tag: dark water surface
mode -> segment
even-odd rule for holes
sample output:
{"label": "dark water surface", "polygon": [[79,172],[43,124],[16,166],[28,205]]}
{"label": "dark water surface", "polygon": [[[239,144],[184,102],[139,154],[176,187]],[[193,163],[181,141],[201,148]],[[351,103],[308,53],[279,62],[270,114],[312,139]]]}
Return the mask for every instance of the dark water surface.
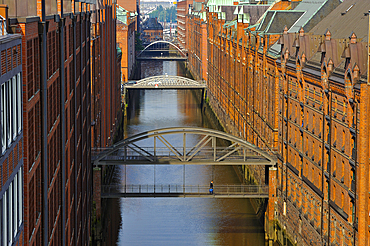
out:
{"label": "dark water surface", "polygon": [[[107,217],[112,221],[111,226],[113,227],[106,238],[107,245],[159,245],[243,245],[254,246],[265,245],[263,229],[254,212],[249,199],[222,199],[200,198],[122,198],[120,199],[110,199],[106,204],[109,212]],[[185,90],[149,90],[137,92],[131,95],[129,105],[127,125],[125,127],[125,137],[145,131],[163,127],[196,126],[210,128],[218,128],[202,115],[200,107],[193,92]],[[131,184],[183,184],[184,180],[183,166],[128,166],[126,167],[116,167],[113,182]],[[215,184],[239,184],[240,182],[232,167],[185,166],[185,183],[191,185],[208,185],[213,178]],[[172,75],[183,75],[179,65],[175,62],[168,61],[142,62],[142,77],[165,74]],[[195,142],[200,139],[190,139]]]}

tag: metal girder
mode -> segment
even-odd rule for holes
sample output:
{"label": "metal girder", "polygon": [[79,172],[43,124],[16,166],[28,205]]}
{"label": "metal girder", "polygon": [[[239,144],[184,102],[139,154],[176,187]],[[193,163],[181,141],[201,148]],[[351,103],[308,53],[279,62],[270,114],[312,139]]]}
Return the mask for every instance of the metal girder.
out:
{"label": "metal girder", "polygon": [[[244,140],[224,132],[204,128],[194,127],[175,127],[171,128],[166,128],[143,132],[125,139],[109,148],[99,149],[93,149],[92,165],[185,165],[261,165],[274,166],[276,163],[276,157],[270,153],[259,148]],[[182,146],[174,146],[169,140],[164,137],[168,135],[178,136],[180,140],[175,142],[180,143],[182,138]],[[190,135],[198,135],[199,141],[192,144],[192,146],[187,146],[186,138]],[[149,146],[141,146],[140,141],[149,139],[153,138],[153,145]],[[216,140],[223,140],[230,144],[226,147],[217,147]]]}
{"label": "metal girder", "polygon": [[[150,47],[154,45],[159,43],[164,44],[168,44],[174,47],[179,51],[182,56],[186,57],[186,54],[176,45],[170,42],[163,40],[158,40],[160,41],[156,41],[151,43],[145,47],[142,51],[138,53],[137,57],[138,57],[145,51]],[[159,51],[161,51],[160,49]]]}
{"label": "metal girder", "polygon": [[161,185],[138,184],[136,185],[102,185],[102,198],[131,197],[192,197],[225,198],[268,198],[269,190],[268,185],[215,185],[212,195],[209,191],[209,186],[201,185],[167,185],[159,184]]}

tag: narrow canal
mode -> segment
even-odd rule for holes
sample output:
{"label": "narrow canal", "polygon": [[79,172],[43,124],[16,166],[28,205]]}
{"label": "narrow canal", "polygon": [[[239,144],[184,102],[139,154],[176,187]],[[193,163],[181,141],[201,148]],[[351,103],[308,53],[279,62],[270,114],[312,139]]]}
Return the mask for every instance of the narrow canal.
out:
{"label": "narrow canal", "polygon": [[[265,245],[263,227],[257,217],[249,199],[220,199],[198,198],[120,198],[103,202],[103,210],[108,211],[104,219],[108,220],[106,230],[105,245],[125,245],[129,246],[138,245],[142,246],[167,245],[238,245],[254,246]],[[148,130],[167,127],[196,126],[221,130],[216,122],[203,114],[194,92],[186,90],[149,90],[147,91],[138,91],[132,94],[129,102],[128,117],[125,127],[125,137]],[[115,168],[112,182],[131,184],[183,184],[183,166],[138,166],[132,167],[128,166]],[[185,183],[190,185],[208,185],[213,178],[215,184],[240,184],[239,179],[235,172],[233,167],[185,166]],[[163,74],[184,76],[179,63],[172,61],[146,61],[141,64],[141,78]]]}

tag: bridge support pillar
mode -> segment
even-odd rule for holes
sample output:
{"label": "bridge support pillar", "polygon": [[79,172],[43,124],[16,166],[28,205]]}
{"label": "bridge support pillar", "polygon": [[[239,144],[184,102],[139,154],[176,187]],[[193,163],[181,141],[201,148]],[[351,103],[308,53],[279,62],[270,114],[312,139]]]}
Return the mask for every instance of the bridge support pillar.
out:
{"label": "bridge support pillar", "polygon": [[95,205],[95,215],[97,220],[99,220],[101,216],[101,190],[102,172],[102,168],[100,167],[94,167],[93,170],[93,191],[94,189],[93,196],[93,202]]}
{"label": "bridge support pillar", "polygon": [[204,103],[204,101],[205,89],[202,89],[201,94],[201,106],[200,104],[201,109],[203,109]]}
{"label": "bridge support pillar", "polygon": [[269,241],[269,246],[275,239],[275,230],[274,226],[275,212],[276,209],[275,204],[277,200],[276,196],[277,178],[276,180],[277,174],[277,168],[275,167],[270,166],[266,166],[265,173],[265,181],[267,185],[268,183],[269,189],[269,197],[267,203],[267,207],[265,217],[265,227],[266,237]]}

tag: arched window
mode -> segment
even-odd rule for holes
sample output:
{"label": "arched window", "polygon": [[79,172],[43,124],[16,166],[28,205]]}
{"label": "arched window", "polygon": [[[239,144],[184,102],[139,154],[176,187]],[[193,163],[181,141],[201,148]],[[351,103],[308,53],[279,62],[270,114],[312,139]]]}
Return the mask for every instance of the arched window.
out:
{"label": "arched window", "polygon": [[344,209],[344,201],[345,197],[344,199],[344,194],[342,191],[341,196],[341,208]]}
{"label": "arched window", "polygon": [[350,222],[354,223],[355,221],[355,209],[354,202],[352,199],[350,202],[350,214],[351,212]]}
{"label": "arched window", "polygon": [[333,188],[332,195],[332,199],[335,203],[336,195],[336,187],[334,183]]}

